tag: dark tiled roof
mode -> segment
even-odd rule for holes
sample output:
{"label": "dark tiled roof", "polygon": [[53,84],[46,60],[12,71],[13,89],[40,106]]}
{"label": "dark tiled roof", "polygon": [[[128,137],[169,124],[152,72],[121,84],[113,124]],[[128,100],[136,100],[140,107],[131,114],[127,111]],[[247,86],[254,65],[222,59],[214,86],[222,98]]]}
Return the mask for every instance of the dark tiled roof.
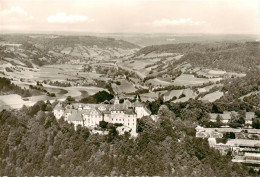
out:
{"label": "dark tiled roof", "polygon": [[74,110],[73,109],[72,113],[68,118],[69,121],[82,121],[82,113],[80,111]]}
{"label": "dark tiled roof", "polygon": [[113,111],[122,111],[126,109],[127,109],[125,105],[123,104],[116,104],[112,106],[111,106],[110,110]]}
{"label": "dark tiled roof", "polygon": [[134,107],[143,107],[144,105],[142,102],[138,101],[137,100],[134,104]]}
{"label": "dark tiled roof", "polygon": [[251,120],[255,117],[255,113],[253,112],[246,112],[246,115],[245,120]]}
{"label": "dark tiled roof", "polygon": [[131,107],[132,105],[132,104],[129,100],[125,99],[123,104],[127,107]]}
{"label": "dark tiled roof", "polygon": [[147,114],[151,114],[151,112],[148,108],[144,107],[144,108],[146,111],[147,112],[149,113]]}
{"label": "dark tiled roof", "polygon": [[135,115],[136,114],[132,109],[128,109],[123,112],[126,114],[131,115]]}
{"label": "dark tiled roof", "polygon": [[63,106],[59,103],[54,107],[54,110],[64,110]]}

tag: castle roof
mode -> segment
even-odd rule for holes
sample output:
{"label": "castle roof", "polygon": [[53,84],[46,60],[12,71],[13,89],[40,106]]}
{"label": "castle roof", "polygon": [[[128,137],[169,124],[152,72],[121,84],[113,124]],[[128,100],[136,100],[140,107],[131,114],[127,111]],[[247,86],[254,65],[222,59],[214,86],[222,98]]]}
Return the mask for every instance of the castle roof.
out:
{"label": "castle roof", "polygon": [[64,109],[61,103],[58,103],[54,108],[53,110],[59,110],[57,111],[61,110],[65,110]]}
{"label": "castle roof", "polygon": [[133,103],[134,107],[143,107],[145,105],[143,103],[138,100],[136,100],[134,104]]}
{"label": "castle roof", "polygon": [[67,113],[72,113],[72,110],[74,109],[66,109],[65,111],[65,115]]}
{"label": "castle roof", "polygon": [[255,113],[253,112],[246,112],[246,115],[245,120],[251,120],[255,117]]}
{"label": "castle roof", "polygon": [[82,119],[82,115],[81,111],[76,110],[72,110],[72,112],[71,116],[68,117],[68,120],[71,121],[84,121]]}
{"label": "castle roof", "polygon": [[123,104],[128,107],[131,107],[132,105],[132,103],[127,99],[125,99]]}
{"label": "castle roof", "polygon": [[122,111],[128,108],[123,104],[114,104],[116,105],[112,105],[109,110],[114,111]]}
{"label": "castle roof", "polygon": [[148,108],[144,107],[145,111],[149,114],[151,114],[151,112]]}
{"label": "castle roof", "polygon": [[231,145],[232,146],[236,146],[251,147],[260,147],[259,140],[255,140],[243,139],[231,139],[229,140],[228,140],[227,144]]}
{"label": "castle roof", "polygon": [[128,109],[123,112],[126,114],[131,115],[135,115],[136,114],[132,109]]}

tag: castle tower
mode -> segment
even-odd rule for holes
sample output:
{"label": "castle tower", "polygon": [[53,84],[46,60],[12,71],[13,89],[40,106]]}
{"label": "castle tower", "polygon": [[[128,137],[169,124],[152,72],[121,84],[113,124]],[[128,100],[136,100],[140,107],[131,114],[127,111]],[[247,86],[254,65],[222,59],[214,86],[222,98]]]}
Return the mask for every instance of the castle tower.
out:
{"label": "castle tower", "polygon": [[114,104],[115,106],[115,104],[119,104],[119,98],[117,94],[115,97]]}

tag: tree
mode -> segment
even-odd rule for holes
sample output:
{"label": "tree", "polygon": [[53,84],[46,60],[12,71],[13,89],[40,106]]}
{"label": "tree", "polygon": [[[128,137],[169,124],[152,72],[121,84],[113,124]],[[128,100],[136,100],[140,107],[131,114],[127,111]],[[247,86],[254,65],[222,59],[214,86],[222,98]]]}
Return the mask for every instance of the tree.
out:
{"label": "tree", "polygon": [[216,118],[216,122],[219,123],[223,122],[222,121],[222,117],[218,114]]}
{"label": "tree", "polygon": [[255,115],[259,118],[260,118],[260,110],[256,110],[258,111],[255,111]]}
{"label": "tree", "polygon": [[252,125],[253,128],[260,129],[260,118],[253,118]]}
{"label": "tree", "polygon": [[115,97],[111,94],[105,91],[99,91],[99,92],[93,95],[87,97],[80,100],[80,102],[85,103],[92,103],[94,104],[101,103],[107,100],[108,101],[109,101]]}
{"label": "tree", "polygon": [[72,104],[70,103],[75,102],[75,99],[73,97],[69,96],[68,96],[65,101],[68,103],[66,104]]}
{"label": "tree", "polygon": [[101,129],[106,129],[108,125],[108,122],[102,120],[102,121],[99,122],[99,127],[103,128]]}

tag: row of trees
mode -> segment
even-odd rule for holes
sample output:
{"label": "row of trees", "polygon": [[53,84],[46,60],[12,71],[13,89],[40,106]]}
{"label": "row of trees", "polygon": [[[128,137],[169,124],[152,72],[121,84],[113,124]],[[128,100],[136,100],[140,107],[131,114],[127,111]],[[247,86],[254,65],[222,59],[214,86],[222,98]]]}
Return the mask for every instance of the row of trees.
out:
{"label": "row of trees", "polygon": [[27,89],[23,89],[16,85],[12,83],[11,84],[11,80],[7,78],[1,77],[0,78],[0,94],[18,94],[24,97],[28,97],[32,95],[30,91]]}

